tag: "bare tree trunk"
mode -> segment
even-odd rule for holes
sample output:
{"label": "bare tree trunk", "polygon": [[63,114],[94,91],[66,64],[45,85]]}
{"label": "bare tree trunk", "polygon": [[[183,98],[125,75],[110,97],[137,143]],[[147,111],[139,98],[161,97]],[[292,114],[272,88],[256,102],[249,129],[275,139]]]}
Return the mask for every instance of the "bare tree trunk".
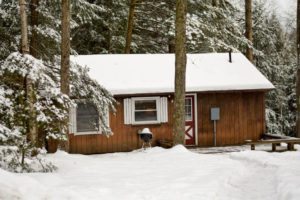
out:
{"label": "bare tree trunk", "polygon": [[184,144],[185,128],[185,91],[186,57],[186,20],[187,0],[176,0],[176,11],[175,34],[175,91],[174,108],[173,123],[174,121],[173,130],[173,136],[175,144]]}
{"label": "bare tree trunk", "polygon": [[130,6],[129,10],[127,26],[126,41],[124,53],[129,54],[130,54],[130,50],[132,38],[132,34],[134,22],[134,15],[136,3],[136,0],[131,0],[130,2]]}
{"label": "bare tree trunk", "polygon": [[[69,96],[70,94],[70,25],[71,11],[71,7],[70,0],[62,0],[62,8],[61,29],[62,29],[61,36],[61,40],[62,38],[61,45],[61,78],[61,92]],[[68,128],[68,122],[69,116],[68,118],[69,112],[68,114],[64,122],[63,122],[67,130],[66,129],[67,135],[69,131]],[[68,139],[66,143],[61,143],[62,147],[63,146],[67,151],[69,147],[69,141]]]}
{"label": "bare tree trunk", "polygon": [[[29,107],[27,127],[27,135],[28,139],[32,142],[33,145],[36,145],[37,137],[36,117],[36,113],[34,107],[35,96],[34,91],[34,85],[31,79],[27,76],[26,77],[25,85],[26,91],[26,98],[28,107]],[[26,1],[24,0],[19,0],[20,9],[21,29],[21,53],[24,54],[29,54],[28,32],[28,27],[26,11]]]}
{"label": "bare tree trunk", "polygon": [[31,0],[30,8],[31,12],[31,18],[32,36],[30,42],[30,53],[33,57],[38,58],[38,38],[37,33],[34,27],[38,25],[38,15],[37,8],[39,4],[39,0]]}
{"label": "bare tree trunk", "polygon": [[[252,20],[252,0],[245,0],[245,27],[246,29],[245,36],[253,45],[253,37]],[[253,62],[253,48],[251,48],[247,47],[246,52],[246,57],[247,57],[249,61]]]}
{"label": "bare tree trunk", "polygon": [[296,43],[297,45],[297,71],[296,80],[297,78],[296,87],[296,94],[297,108],[296,125],[297,132],[296,135],[298,137],[300,137],[300,0],[297,0],[297,37],[296,35],[297,39]]}
{"label": "bare tree trunk", "polygon": [[26,0],[19,0],[20,10],[21,28],[21,53],[24,54],[29,54],[28,36],[28,27],[26,11]]}
{"label": "bare tree trunk", "polygon": [[62,41],[61,42],[61,92],[67,95],[69,95],[70,89],[69,90],[70,80],[69,81],[70,73],[70,0],[62,0],[62,22],[61,26],[62,30],[61,37]]}

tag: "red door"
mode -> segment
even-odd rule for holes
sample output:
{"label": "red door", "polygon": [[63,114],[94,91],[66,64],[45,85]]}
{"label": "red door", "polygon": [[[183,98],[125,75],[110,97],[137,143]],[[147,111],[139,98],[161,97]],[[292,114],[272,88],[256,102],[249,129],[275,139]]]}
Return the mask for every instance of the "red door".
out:
{"label": "red door", "polygon": [[185,99],[185,144],[188,145],[195,145],[195,100],[194,96],[186,96]]}

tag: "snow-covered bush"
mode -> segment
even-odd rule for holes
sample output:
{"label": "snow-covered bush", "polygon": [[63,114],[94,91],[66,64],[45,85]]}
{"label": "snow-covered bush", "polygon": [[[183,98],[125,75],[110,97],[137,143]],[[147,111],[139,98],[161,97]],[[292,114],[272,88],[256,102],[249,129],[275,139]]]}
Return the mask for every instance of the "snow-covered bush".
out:
{"label": "snow-covered bush", "polygon": [[46,151],[42,149],[33,147],[30,142],[27,141],[27,136],[21,133],[19,129],[11,130],[0,123],[0,168],[13,172],[51,172],[57,168],[50,162],[44,159],[44,154],[45,156]]}
{"label": "snow-covered bush", "polygon": [[[3,87],[14,92],[10,93],[6,92],[5,98],[11,102],[10,111],[11,109],[11,115],[8,120],[4,120],[10,128],[17,127],[26,127],[26,123],[28,120],[28,113],[32,111],[28,106],[26,79],[30,79],[35,86],[34,95],[35,99],[34,106],[34,112],[36,113],[37,117],[38,128],[42,129],[46,135],[61,139],[65,139],[64,133],[67,128],[61,122],[67,118],[67,111],[72,103],[68,96],[65,95],[60,92],[58,84],[52,78],[56,75],[40,61],[29,55],[23,55],[17,52],[10,55],[0,67],[0,76],[2,80]],[[25,134],[26,130],[22,130],[21,133]]]}
{"label": "snow-covered bush", "polygon": [[[61,139],[66,139],[66,126],[62,121],[67,118],[67,112],[72,102],[67,96],[61,94],[57,85],[51,77],[52,75],[42,61],[35,58],[29,55],[25,55],[15,52],[8,56],[6,60],[0,66],[0,120],[1,125],[0,134],[0,143],[1,147],[0,156],[0,167],[14,172],[51,171],[56,168],[50,163],[48,163],[42,159],[42,151],[36,146],[43,146],[45,136],[49,136]],[[28,121],[29,112],[35,112],[37,117],[36,121],[39,132],[39,140],[36,145],[28,141]],[[34,95],[33,110],[29,109],[27,83],[26,79],[30,79],[34,86],[35,90],[33,91]]]}

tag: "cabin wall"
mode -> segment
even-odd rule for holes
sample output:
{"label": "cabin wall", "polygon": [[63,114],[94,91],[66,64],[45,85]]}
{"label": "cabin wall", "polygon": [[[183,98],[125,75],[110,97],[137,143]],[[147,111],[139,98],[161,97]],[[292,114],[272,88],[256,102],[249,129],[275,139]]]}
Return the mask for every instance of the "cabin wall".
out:
{"label": "cabin wall", "polygon": [[208,147],[209,146],[214,146],[213,121],[210,120],[210,107],[220,107],[220,119],[217,123],[217,146],[234,145],[243,144],[247,139],[258,140],[265,131],[265,92],[236,92],[234,93],[220,93],[198,94],[198,146]]}
{"label": "cabin wall", "polygon": [[[264,92],[224,92],[220,93],[197,93],[197,106],[198,124],[197,128],[198,136],[198,146],[206,147],[214,145],[213,130],[213,123],[210,119],[210,107],[220,107],[220,119],[217,123],[217,145],[220,146],[228,145],[243,144],[246,139],[258,140],[265,129],[265,113]],[[123,97],[115,98],[118,102],[115,114],[110,114],[110,125],[114,133],[110,138],[100,134],[94,135],[79,135],[69,134],[69,152],[87,154],[115,152],[124,152],[131,151],[142,147],[142,143],[138,136],[138,131],[146,127],[150,128],[153,133],[153,140],[152,144],[154,147],[159,139],[172,139],[173,97],[169,95],[168,102],[168,123],[152,125],[124,125],[124,118]]]}
{"label": "cabin wall", "polygon": [[171,122],[173,112],[171,99],[168,97],[168,123],[157,124],[151,125],[124,125],[124,111],[123,98],[116,98],[118,103],[116,106],[116,114],[110,114],[110,126],[114,134],[113,136],[107,137],[101,134],[95,135],[78,135],[74,136],[74,134],[69,134],[69,151],[72,153],[77,153],[90,154],[97,153],[120,152],[125,152],[130,151],[141,148],[142,142],[139,138],[138,131],[146,127],[150,128],[150,129],[153,134],[153,140],[152,145],[155,146],[158,139],[171,139],[172,122]]}

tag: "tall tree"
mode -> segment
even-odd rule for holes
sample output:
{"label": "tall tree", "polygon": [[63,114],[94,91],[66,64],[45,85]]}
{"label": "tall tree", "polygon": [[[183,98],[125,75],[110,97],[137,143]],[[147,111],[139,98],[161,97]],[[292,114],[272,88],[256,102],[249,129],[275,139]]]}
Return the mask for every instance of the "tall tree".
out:
{"label": "tall tree", "polygon": [[[252,0],[245,0],[245,26],[246,30],[245,35],[247,39],[251,42],[251,46],[253,42],[253,38],[252,21]],[[246,50],[246,57],[247,57],[249,61],[253,62],[253,48],[248,46]]]}
{"label": "tall tree", "polygon": [[26,0],[19,0],[20,11],[21,29],[21,53],[24,54],[29,54],[28,34],[28,25],[27,21],[26,6]]}
{"label": "tall tree", "polygon": [[131,0],[130,2],[130,6],[129,10],[127,26],[126,38],[125,51],[123,51],[127,54],[131,53],[130,52],[130,48],[132,39],[132,34],[134,23],[134,17],[136,2],[136,0]]}
{"label": "tall tree", "polygon": [[[27,135],[28,139],[33,143],[31,144],[36,145],[37,137],[36,116],[34,105],[35,94],[34,89],[34,84],[32,80],[27,75],[25,78],[26,97],[28,109],[27,131]],[[26,0],[19,0],[20,11],[21,31],[21,53],[24,54],[29,54],[28,32],[28,27],[26,9]]]}
{"label": "tall tree", "polygon": [[173,122],[174,120],[173,129],[173,136],[175,144],[184,144],[185,128],[185,87],[186,65],[186,20],[187,4],[187,0],[176,0],[176,9],[175,32],[175,92],[174,109]]}
{"label": "tall tree", "polygon": [[61,34],[61,92],[67,95],[69,95],[70,91],[70,42],[70,0],[62,0],[62,5]]}
{"label": "tall tree", "polygon": [[297,115],[296,120],[297,120],[296,124],[297,130],[296,136],[299,137],[300,137],[300,56],[299,58],[300,54],[300,0],[298,0],[297,3],[297,39],[296,43],[297,45],[297,71],[296,80],[297,78],[296,87],[296,91],[297,109]]}

